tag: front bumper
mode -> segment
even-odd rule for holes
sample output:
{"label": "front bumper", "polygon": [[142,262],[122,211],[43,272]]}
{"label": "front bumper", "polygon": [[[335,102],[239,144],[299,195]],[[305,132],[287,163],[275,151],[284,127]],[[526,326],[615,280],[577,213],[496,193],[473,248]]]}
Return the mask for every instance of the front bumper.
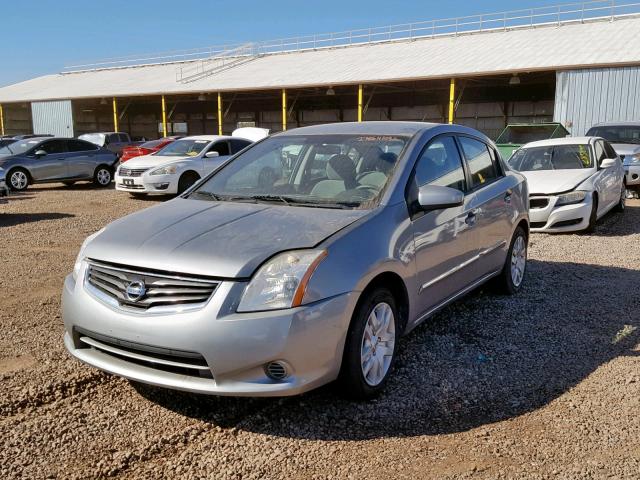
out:
{"label": "front bumper", "polygon": [[[75,281],[70,274],[65,280],[62,300],[65,329],[64,342],[70,353],[79,360],[106,371],[134,380],[163,387],[205,394],[240,396],[279,396],[299,394],[334,380],[339,372],[346,333],[355,303],[355,295],[349,293],[290,310],[239,314],[235,312],[235,303],[230,299],[239,299],[246,282],[222,282],[204,307],[195,311],[157,315],[148,315],[118,310],[99,301],[84,288],[83,280]],[[170,350],[198,353],[209,368],[208,377],[167,370],[164,366],[148,362],[142,362],[87,345],[81,339],[83,332],[95,332],[97,338],[105,336],[127,342]],[[265,365],[273,361],[282,361],[288,366],[290,375],[282,381],[271,380],[265,373]]]}
{"label": "front bumper", "polygon": [[543,208],[530,208],[529,214],[530,218],[532,232],[556,233],[586,230],[588,226],[592,207],[592,199],[589,194],[582,203],[567,205],[556,207],[557,197],[553,196],[548,196],[549,204]]}
{"label": "front bumper", "polygon": [[[148,193],[171,194],[176,194],[178,190],[178,179],[177,175],[150,175],[146,173],[138,177],[124,177],[116,173],[115,178],[116,190],[125,191],[132,193]],[[129,183],[125,185],[125,181]]]}
{"label": "front bumper", "polygon": [[640,164],[632,164],[630,165],[624,165],[624,168],[626,177],[626,185],[629,187],[636,187],[640,186]]}

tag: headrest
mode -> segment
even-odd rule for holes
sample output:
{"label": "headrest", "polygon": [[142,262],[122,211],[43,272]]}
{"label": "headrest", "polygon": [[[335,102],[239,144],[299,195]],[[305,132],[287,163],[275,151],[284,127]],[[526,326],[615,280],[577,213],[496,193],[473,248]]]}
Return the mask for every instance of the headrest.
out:
{"label": "headrest", "polygon": [[326,171],[328,179],[335,180],[341,180],[347,183],[354,183],[356,174],[355,166],[351,158],[343,154],[337,154],[330,158],[327,164]]}

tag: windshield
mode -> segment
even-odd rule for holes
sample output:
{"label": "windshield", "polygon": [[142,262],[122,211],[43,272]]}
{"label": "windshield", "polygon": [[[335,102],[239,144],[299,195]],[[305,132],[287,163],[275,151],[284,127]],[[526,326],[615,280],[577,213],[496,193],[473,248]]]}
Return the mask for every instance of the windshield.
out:
{"label": "windshield", "polygon": [[496,141],[496,144],[510,144],[523,145],[530,142],[552,138],[552,136],[557,127],[556,125],[508,125],[500,135]]}
{"label": "windshield", "polygon": [[508,162],[512,169],[519,171],[529,171],[591,168],[593,164],[589,146],[582,144],[575,145],[564,145],[524,148],[515,152]]}
{"label": "windshield", "polygon": [[14,155],[23,153],[40,143],[40,140],[23,140],[21,141],[16,141],[8,145],[0,147],[0,155]]}
{"label": "windshield", "polygon": [[100,133],[96,133],[92,134],[84,134],[79,136],[78,138],[95,144],[99,146],[104,146],[105,142],[105,135]]}
{"label": "windshield", "polygon": [[153,149],[162,146],[163,144],[167,144],[171,142],[173,140],[161,139],[157,139],[159,140],[154,140],[145,142],[140,145],[141,148]]}
{"label": "windshield", "polygon": [[212,141],[208,140],[181,139],[171,143],[162,149],[155,153],[156,156],[196,156]]}
{"label": "windshield", "polygon": [[600,126],[591,128],[587,133],[587,136],[594,136],[601,137],[612,143],[617,143],[640,144],[640,126]]}
{"label": "windshield", "polygon": [[372,208],[391,178],[398,159],[410,138],[402,136],[322,135],[298,136],[292,135],[271,137],[246,150],[225,166],[190,195],[202,199],[267,202],[334,208]]}

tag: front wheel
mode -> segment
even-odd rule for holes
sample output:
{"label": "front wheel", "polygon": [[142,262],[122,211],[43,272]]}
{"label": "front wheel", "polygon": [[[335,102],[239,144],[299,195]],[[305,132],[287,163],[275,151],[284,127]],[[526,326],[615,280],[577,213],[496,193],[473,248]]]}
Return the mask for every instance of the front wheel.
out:
{"label": "front wheel", "polygon": [[511,241],[505,263],[501,272],[496,281],[499,290],[503,293],[509,295],[513,295],[520,291],[523,284],[526,270],[528,237],[524,229],[520,226],[516,228]]}
{"label": "front wheel", "polygon": [[359,400],[369,399],[380,393],[384,387],[395,360],[398,313],[395,299],[388,289],[381,287],[366,293],[364,298],[360,301],[353,316],[346,339],[342,365],[338,381],[342,393],[351,398]]}
{"label": "front wheel", "polygon": [[597,221],[598,202],[598,198],[594,193],[592,204],[592,209],[590,214],[588,226],[584,229],[586,233],[590,233],[594,231]]}
{"label": "front wheel", "polygon": [[626,204],[627,192],[626,185],[623,183],[622,185],[620,198],[619,201],[614,208],[615,211],[621,213],[625,211]]}
{"label": "front wheel", "polygon": [[102,188],[107,187],[110,185],[112,178],[111,170],[105,166],[101,166],[96,169],[94,176],[94,184]]}
{"label": "front wheel", "polygon": [[17,169],[10,171],[7,178],[8,182],[9,188],[14,191],[22,191],[26,190],[29,184],[29,178],[27,172],[21,168],[17,168]]}
{"label": "front wheel", "polygon": [[177,194],[179,195],[183,193],[192,186],[200,179],[199,175],[194,172],[185,172],[180,178],[178,183],[178,187]]}

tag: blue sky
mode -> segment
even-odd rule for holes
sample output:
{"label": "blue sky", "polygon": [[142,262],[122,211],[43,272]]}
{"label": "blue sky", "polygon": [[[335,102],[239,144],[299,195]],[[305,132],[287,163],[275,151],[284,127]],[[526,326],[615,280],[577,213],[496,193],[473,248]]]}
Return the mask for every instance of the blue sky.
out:
{"label": "blue sky", "polygon": [[65,64],[135,54],[193,48],[230,42],[255,41],[408,22],[556,4],[561,0],[535,0],[523,2],[500,0],[475,1],[409,0],[244,0],[179,0],[170,2],[163,0],[115,0],[107,1],[85,0],[22,0],[4,2],[0,10],[0,49],[3,59],[0,71],[0,85],[5,85],[48,73],[59,72]]}

